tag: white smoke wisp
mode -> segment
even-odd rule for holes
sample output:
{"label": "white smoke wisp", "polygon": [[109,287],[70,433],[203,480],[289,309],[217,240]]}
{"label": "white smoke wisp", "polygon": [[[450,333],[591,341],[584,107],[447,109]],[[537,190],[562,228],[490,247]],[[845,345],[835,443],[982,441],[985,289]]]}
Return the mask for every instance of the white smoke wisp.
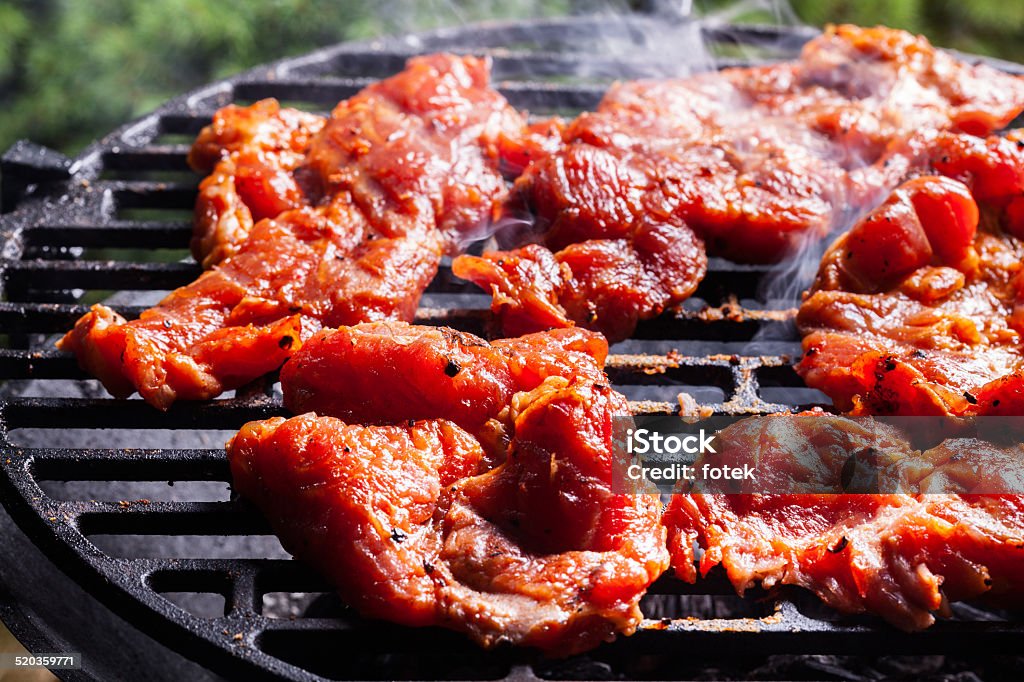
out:
{"label": "white smoke wisp", "polygon": [[[377,11],[393,34],[406,34],[423,30],[425,16],[433,26],[465,26],[480,21],[517,20],[517,34],[505,55],[521,52],[550,53],[560,58],[560,71],[554,75],[546,65],[515,77],[586,85],[599,90],[618,80],[692,77],[715,78],[710,74],[725,66],[797,58],[801,44],[813,33],[784,0],[740,0],[721,8],[691,0],[578,0],[568,3],[574,21],[586,26],[585,33],[567,31],[553,40],[550,33],[522,38],[522,29],[535,19],[552,18],[552,3],[539,0],[483,0],[471,3],[448,0],[427,0],[414,6],[394,0],[384,0]],[[770,136],[806,149],[831,162],[842,150],[782,116],[766,120],[744,97],[725,86],[715,88],[722,100],[721,126],[740,132],[732,136],[740,153],[754,154],[758,140]],[[771,270],[759,294],[774,306],[798,305],[801,293],[814,276],[820,256],[829,239],[808,235],[801,238],[793,254]],[[507,247],[539,240],[538,227],[527,209],[518,209],[462,237],[460,248],[478,250],[482,243]],[[843,197],[828,197],[838,209],[831,222],[832,232],[847,228],[857,211],[844,206]],[[555,114],[568,118],[580,112],[533,110],[535,119]],[[764,30],[747,30],[742,23],[756,20]],[[855,166],[872,160],[844,160]],[[647,13],[635,11],[636,6],[645,6]],[[500,86],[500,65],[495,74]],[[751,148],[743,146],[747,137]]]}
{"label": "white smoke wisp", "polygon": [[784,0],[737,0],[724,7],[713,10],[704,9],[704,4],[698,1],[697,8],[707,21],[734,24],[754,18],[761,23],[783,26],[798,26],[803,25],[789,3]]}
{"label": "white smoke wisp", "polygon": [[[534,71],[529,60],[516,62],[514,80],[525,79],[586,87],[597,95],[616,81],[646,79],[684,78],[716,71],[739,60],[759,61],[765,58],[795,57],[801,41],[789,31],[743,33],[731,38],[730,21],[755,18],[787,30],[799,24],[788,3],[778,0],[744,0],[709,14],[701,4],[686,0],[577,0],[568,3],[573,27],[554,35],[540,27],[534,34],[528,29],[533,20],[548,18],[557,23],[559,18],[550,14],[552,3],[538,0],[484,0],[472,3],[449,0],[427,0],[410,11],[405,3],[385,0],[378,11],[394,35],[423,30],[424,16],[429,16],[431,25],[464,26],[481,21],[515,20],[515,36],[509,36],[508,45],[495,51],[495,79],[500,88],[507,73],[502,62],[524,53],[538,54]],[[538,235],[531,233],[531,215],[505,216],[464,236],[462,248],[501,232],[499,242],[508,245],[537,241]],[[725,118],[750,123],[750,116],[743,117],[750,105],[720,88]],[[530,113],[535,120],[557,115],[569,120],[581,111],[570,109],[548,111],[532,106]],[[547,54],[558,66],[554,71],[551,63],[543,61]],[[709,41],[707,27],[713,27],[715,37]]]}

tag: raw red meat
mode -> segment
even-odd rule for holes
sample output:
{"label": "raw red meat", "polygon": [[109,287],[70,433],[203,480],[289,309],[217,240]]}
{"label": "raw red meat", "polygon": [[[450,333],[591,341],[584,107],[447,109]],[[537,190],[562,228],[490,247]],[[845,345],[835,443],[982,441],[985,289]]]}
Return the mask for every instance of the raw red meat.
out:
{"label": "raw red meat", "polygon": [[492,345],[473,335],[446,328],[420,326],[397,322],[380,322],[320,331],[282,369],[281,376],[285,405],[295,414],[309,411],[336,416],[355,423],[380,424],[398,422],[407,419],[447,419],[474,433],[511,403],[515,393],[532,390],[549,377],[602,379],[607,343],[600,335],[585,330],[569,329],[494,341]]}
{"label": "raw red meat", "polygon": [[[631,634],[640,622],[639,599],[668,564],[658,496],[612,493],[612,417],[629,415],[627,399],[611,389],[599,369],[605,347],[599,338],[574,331],[516,340],[500,348],[452,330],[425,329],[392,323],[343,329],[310,342],[281,375],[285,395],[297,396],[296,378],[305,402],[377,425],[354,425],[330,416],[305,415],[250,423],[227,445],[235,488],[263,510],[288,549],[329,576],[347,602],[366,615],[412,625],[436,625],[464,632],[485,647],[508,641],[562,656],[588,649],[619,634]],[[485,417],[504,423],[510,437],[495,467],[479,441],[449,418],[476,429]],[[332,386],[307,382],[317,368],[345,366],[345,375]],[[429,405],[422,392],[433,382],[439,401]]]}
{"label": "raw red meat", "polygon": [[1024,193],[1024,151],[1015,139],[994,137],[986,140],[960,135],[942,135],[929,146],[933,170],[959,179],[921,177],[904,184],[883,204],[835,242],[823,258],[818,277],[800,309],[797,322],[804,335],[804,357],[796,368],[808,385],[826,392],[841,410],[867,414],[1024,414],[1024,354],[1019,350],[1024,323],[1022,264],[1024,249],[1015,235],[1024,233],[1024,215],[1018,206]]}
{"label": "raw red meat", "polygon": [[[508,192],[499,168],[498,148],[532,145],[524,120],[489,84],[489,62],[477,58],[434,55],[411,59],[406,70],[339,104],[320,132],[310,138],[316,120],[265,102],[247,109],[227,108],[200,137],[193,151],[193,162],[202,166],[223,153],[222,164],[240,164],[245,154],[255,154],[272,174],[228,177],[216,170],[206,193],[201,195],[197,236],[200,255],[220,263],[197,281],[174,292],[135,321],[127,321],[105,305],[94,306],[57,345],[76,354],[82,367],[102,380],[111,393],[122,398],[136,390],[150,403],[165,410],[176,399],[207,399],[273,371],[318,328],[372,320],[411,319],[424,289],[435,275],[442,253],[461,237],[489,219]],[[257,216],[283,208],[290,209],[249,226],[246,220],[202,209],[213,205],[215,191],[226,206],[240,207]]]}
{"label": "raw red meat", "polygon": [[1024,81],[983,65],[969,65],[933,48],[924,38],[893,29],[840,26],[807,43],[799,61],[698,75],[683,79],[618,83],[610,89],[595,112],[582,114],[563,131],[563,148],[536,159],[516,182],[518,200],[534,219],[541,245],[457,259],[454,270],[494,295],[493,309],[506,335],[577,324],[602,331],[615,340],[629,336],[638,320],[651,318],[690,296],[705,273],[704,245],[711,254],[749,262],[777,262],[804,241],[822,237],[852,207],[871,206],[922,161],[912,140],[950,129],[982,135],[1004,126],[1024,109]]}
{"label": "raw red meat", "polygon": [[[971,495],[971,490],[1020,490],[1019,469],[1024,451],[1019,445],[1001,448],[975,439],[949,439],[922,453],[915,452],[896,429],[824,415],[813,418],[761,418],[746,420],[728,428],[717,441],[716,465],[754,463],[763,477],[743,494],[675,494],[665,515],[673,566],[677,575],[690,582],[720,563],[739,593],[753,586],[797,585],[812,590],[829,605],[847,613],[873,612],[905,630],[921,629],[932,624],[936,613],[947,613],[949,602],[982,597],[1002,606],[1021,606],[1024,588],[1024,495]],[[897,464],[892,467],[908,494],[762,494],[767,490],[791,490],[791,480],[818,481],[834,490],[850,452],[861,448],[882,451]],[[694,541],[704,550],[698,566],[694,564]]]}

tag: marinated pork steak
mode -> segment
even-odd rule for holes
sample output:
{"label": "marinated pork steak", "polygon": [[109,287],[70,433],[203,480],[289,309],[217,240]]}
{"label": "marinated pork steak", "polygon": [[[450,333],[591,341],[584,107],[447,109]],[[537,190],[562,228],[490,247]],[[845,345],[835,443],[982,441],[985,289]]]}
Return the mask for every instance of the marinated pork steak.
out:
{"label": "marinated pork steak", "polygon": [[924,38],[893,29],[840,26],[807,43],[798,61],[698,75],[683,79],[618,83],[609,90],[596,112],[584,113],[564,129],[562,149],[537,157],[518,179],[514,198],[536,223],[539,245],[457,258],[454,271],[492,293],[494,312],[506,336],[575,324],[601,331],[615,341],[629,336],[638,321],[655,316],[689,297],[705,274],[704,246],[709,253],[747,262],[775,262],[806,240],[822,237],[855,207],[871,207],[923,162],[912,140],[948,130],[983,135],[1007,125],[1024,107],[1024,81],[986,66],[969,65],[933,48]]}
{"label": "marinated pork steak", "polygon": [[[288,420],[279,418],[247,424],[227,446],[235,488],[264,511],[287,548],[329,576],[347,602],[366,615],[412,625],[435,625],[463,632],[485,647],[505,642],[540,648],[551,655],[569,655],[635,630],[640,621],[639,599],[669,563],[658,495],[612,492],[612,417],[629,415],[627,399],[610,388],[599,362],[577,343],[541,334],[517,340],[518,347],[494,347],[463,333],[391,323],[344,328],[311,342],[287,365],[281,381],[286,395],[302,394],[305,403],[340,413],[345,419],[308,413]],[[478,440],[481,420],[490,415],[506,431],[499,460]],[[347,383],[293,385],[296,378],[344,363]],[[438,402],[424,401],[424,388],[435,383]],[[420,374],[410,386],[398,380],[403,370]],[[345,345],[351,348],[339,361],[333,353]],[[371,396],[360,397],[361,387],[375,386]]]}
{"label": "marinated pork steak", "polygon": [[[137,320],[127,321],[107,306],[95,305],[57,345],[76,354],[82,367],[99,378],[113,395],[123,397],[136,391],[152,405],[165,409],[177,399],[208,399],[273,371],[317,329],[372,320],[411,319],[424,289],[435,275],[442,255],[458,236],[488,222],[508,193],[497,148],[512,149],[519,135],[528,150],[530,134],[524,119],[489,85],[489,61],[470,57],[434,55],[412,59],[404,72],[380,82],[339,105],[317,134],[315,120],[264,102],[245,110],[227,108],[198,139],[192,155],[195,164],[208,164],[217,156],[243,174],[231,176],[219,164],[201,192],[197,228],[198,256],[218,263],[193,283],[175,291]],[[260,162],[245,166],[250,155]],[[253,216],[265,216],[250,227]]]}

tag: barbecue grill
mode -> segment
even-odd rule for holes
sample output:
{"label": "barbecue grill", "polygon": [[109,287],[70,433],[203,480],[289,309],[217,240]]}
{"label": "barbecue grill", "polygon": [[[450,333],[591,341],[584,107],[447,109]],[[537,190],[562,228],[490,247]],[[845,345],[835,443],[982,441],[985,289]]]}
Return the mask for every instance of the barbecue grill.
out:
{"label": "barbecue grill", "polygon": [[[339,602],[323,579],[284,553],[258,511],[230,495],[223,441],[246,421],[284,414],[274,376],[210,402],[176,404],[164,414],[136,399],[114,400],[51,343],[95,302],[104,298],[129,318],[201,271],[186,255],[197,182],[184,161],[191,139],[222,105],[273,97],[293,106],[322,112],[375,79],[397,72],[412,54],[442,50],[492,55],[495,79],[512,104],[541,116],[595,107],[610,79],[679,74],[680,61],[666,59],[651,35],[694,30],[723,54],[718,65],[793,57],[813,31],[792,28],[718,25],[637,16],[617,19],[583,16],[512,24],[487,24],[377,41],[346,44],[270,64],[181,96],[104,138],[73,160],[26,142],[15,144],[2,159],[3,198],[0,322],[0,489],[7,510],[34,545],[91,594],[141,631],[220,675],[243,678],[543,679],[588,677],[687,678],[715,658],[742,654],[998,653],[1018,647],[1024,628],[1001,614],[968,605],[954,605],[956,616],[923,633],[903,634],[875,620],[839,616],[799,592],[753,593],[741,599],[718,573],[692,587],[666,576],[653,586],[643,605],[647,619],[636,635],[567,661],[549,661],[522,650],[481,651],[456,634],[438,630],[413,630],[361,619]],[[721,414],[758,414],[828,401],[803,385],[789,365],[801,349],[792,322],[792,301],[763,300],[763,281],[773,270],[712,259],[707,277],[681,310],[641,324],[633,338],[612,347],[608,375],[639,413],[675,413],[682,390]],[[442,268],[417,313],[416,321],[483,333],[489,298]],[[52,645],[43,628],[7,606],[0,614],[30,646]]]}

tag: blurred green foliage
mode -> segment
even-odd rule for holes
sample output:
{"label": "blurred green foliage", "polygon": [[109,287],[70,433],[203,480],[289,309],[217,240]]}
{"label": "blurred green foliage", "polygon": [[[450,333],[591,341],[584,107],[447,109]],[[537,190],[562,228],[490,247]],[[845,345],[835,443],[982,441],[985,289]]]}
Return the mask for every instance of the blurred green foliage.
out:
{"label": "blurred green foliage", "polygon": [[498,0],[467,2],[443,0],[414,2],[339,0],[0,0],[0,150],[22,136],[72,154],[115,126],[147,112],[166,99],[201,84],[273,60],[337,42],[488,18],[514,17],[565,11],[567,3],[532,0]]}
{"label": "blurred green foliage", "polygon": [[[235,73],[257,64],[340,41],[492,18],[518,18],[567,13],[574,6],[622,8],[631,0],[585,0],[574,4],[573,0],[259,0],[0,0],[0,150],[22,136],[70,153],[119,124],[145,113],[166,99],[212,79]],[[732,19],[800,20],[817,26],[828,21],[891,25],[926,34],[937,44],[1024,62],[1024,1],[1002,0],[791,0],[793,14],[773,0],[696,0],[698,8]]]}

